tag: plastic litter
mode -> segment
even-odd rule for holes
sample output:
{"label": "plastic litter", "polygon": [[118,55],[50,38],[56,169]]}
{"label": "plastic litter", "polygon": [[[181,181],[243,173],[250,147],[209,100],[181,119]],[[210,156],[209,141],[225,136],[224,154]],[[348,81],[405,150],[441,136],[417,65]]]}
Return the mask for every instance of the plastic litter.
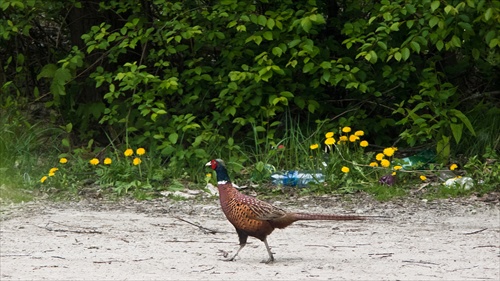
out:
{"label": "plastic litter", "polygon": [[448,179],[444,184],[445,186],[450,188],[454,187],[459,188],[463,188],[464,190],[468,190],[472,188],[474,186],[474,182],[472,178],[468,177],[456,177],[454,178]]}
{"label": "plastic litter", "polygon": [[408,170],[425,167],[428,163],[431,163],[435,161],[436,155],[432,150],[424,150],[412,156],[406,157],[401,159],[402,161],[401,165],[403,169]]}
{"label": "plastic litter", "polygon": [[272,183],[276,185],[292,186],[303,187],[307,186],[308,183],[320,183],[325,181],[325,176],[321,173],[300,172],[295,170],[290,171],[286,171],[281,173],[274,173],[271,175]]}

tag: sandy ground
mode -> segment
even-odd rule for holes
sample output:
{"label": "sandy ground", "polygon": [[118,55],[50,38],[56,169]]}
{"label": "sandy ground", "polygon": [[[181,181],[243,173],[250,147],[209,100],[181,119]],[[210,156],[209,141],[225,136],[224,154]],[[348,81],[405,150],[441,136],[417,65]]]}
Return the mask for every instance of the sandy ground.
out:
{"label": "sandy ground", "polygon": [[[267,255],[264,245],[253,237],[234,262],[223,261],[224,254],[232,254],[238,247],[236,233],[223,216],[215,199],[177,202],[165,198],[151,201],[93,202],[52,203],[41,202],[5,207],[1,210],[0,280],[244,280],[488,280],[500,280],[500,219],[499,204],[466,199],[459,202],[447,200],[427,202],[420,200],[409,202],[345,202],[338,198],[304,198],[274,203],[287,210],[327,213],[356,213],[392,216],[390,220],[343,222],[327,222],[311,221],[299,222],[283,230],[276,230],[268,239],[277,261],[269,265],[260,263]],[[202,227],[216,231],[211,233]]]}

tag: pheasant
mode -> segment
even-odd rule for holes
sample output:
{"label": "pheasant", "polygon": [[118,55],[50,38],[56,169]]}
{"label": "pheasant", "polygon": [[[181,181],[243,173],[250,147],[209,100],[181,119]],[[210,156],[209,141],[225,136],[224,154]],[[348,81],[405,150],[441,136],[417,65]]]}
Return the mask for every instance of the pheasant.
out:
{"label": "pheasant", "polygon": [[263,242],[268,252],[269,258],[265,263],[271,263],[275,260],[267,241],[267,236],[271,234],[275,228],[284,228],[297,221],[302,220],[365,220],[367,216],[345,215],[316,214],[302,213],[295,213],[287,212],[268,203],[247,195],[241,193],[233,186],[228,175],[224,162],[220,159],[215,159],[205,164],[216,171],[220,203],[223,211],[227,219],[235,228],[239,238],[239,248],[233,256],[226,261],[233,261],[246,244],[249,236],[255,237]]}

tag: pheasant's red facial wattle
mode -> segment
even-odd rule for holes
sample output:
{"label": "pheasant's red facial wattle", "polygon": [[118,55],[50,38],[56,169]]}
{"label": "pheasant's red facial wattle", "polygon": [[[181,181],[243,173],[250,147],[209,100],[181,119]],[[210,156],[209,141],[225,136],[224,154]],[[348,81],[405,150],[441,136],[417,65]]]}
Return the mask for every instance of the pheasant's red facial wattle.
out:
{"label": "pheasant's red facial wattle", "polygon": [[216,160],[212,160],[210,161],[211,167],[214,171],[215,169],[216,171],[217,165],[218,164]]}
{"label": "pheasant's red facial wattle", "polygon": [[209,166],[212,168],[210,169],[216,170],[218,166],[218,164],[217,160],[214,159],[210,161],[204,166]]}

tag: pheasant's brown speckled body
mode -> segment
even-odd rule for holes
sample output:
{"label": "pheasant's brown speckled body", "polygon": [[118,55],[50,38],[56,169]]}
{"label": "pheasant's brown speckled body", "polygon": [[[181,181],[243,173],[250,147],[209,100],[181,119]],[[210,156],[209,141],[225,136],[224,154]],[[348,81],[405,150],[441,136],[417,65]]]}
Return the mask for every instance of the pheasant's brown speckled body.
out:
{"label": "pheasant's brown speckled body", "polygon": [[224,213],[229,221],[235,228],[239,237],[240,247],[234,256],[228,260],[233,260],[245,245],[249,236],[255,237],[263,241],[269,254],[269,258],[266,262],[273,262],[274,258],[267,242],[267,236],[271,234],[275,228],[284,228],[296,221],[301,220],[364,220],[366,217],[347,215],[330,215],[318,214],[296,213],[288,213],[268,203],[246,195],[239,192],[232,184],[227,174],[227,171],[222,160],[212,160],[206,164],[217,172],[218,187],[221,206]]}

